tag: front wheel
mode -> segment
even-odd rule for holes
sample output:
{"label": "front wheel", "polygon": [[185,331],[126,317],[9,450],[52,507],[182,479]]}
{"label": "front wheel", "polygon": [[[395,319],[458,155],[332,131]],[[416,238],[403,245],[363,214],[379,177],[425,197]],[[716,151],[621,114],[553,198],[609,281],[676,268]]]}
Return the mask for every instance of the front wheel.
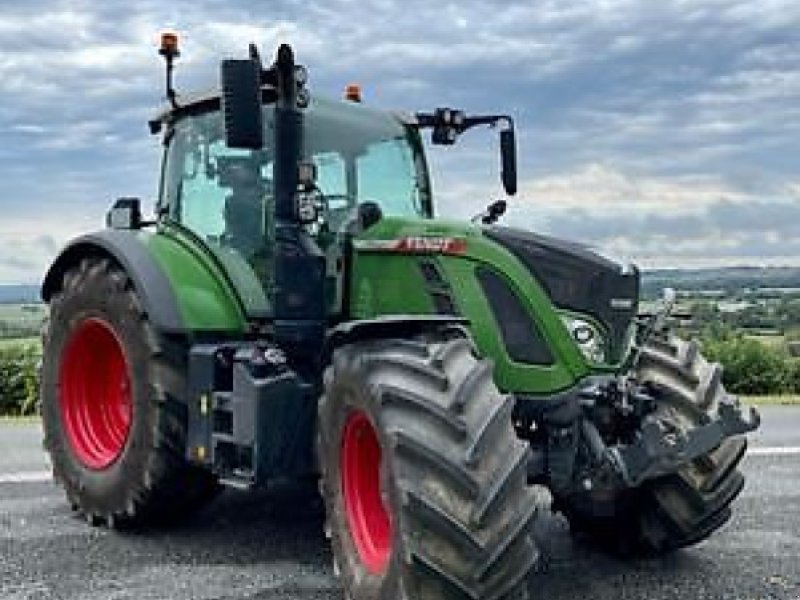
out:
{"label": "front wheel", "polygon": [[[575,532],[586,535],[601,547],[618,554],[662,554],[695,544],[705,539],[725,524],[731,516],[731,504],[743,489],[744,477],[737,468],[746,450],[746,440],[742,435],[724,440],[716,449],[688,463],[674,473],[647,481],[639,487],[620,494],[616,515],[610,518],[597,516],[566,501],[561,500],[561,506]],[[653,338],[644,348],[639,362],[633,374],[638,382],[646,387],[657,402],[657,414],[685,432],[704,424],[717,414],[717,409],[727,394],[722,384],[722,366],[708,361],[700,354],[697,342],[683,340],[671,334],[664,333]]]}
{"label": "front wheel", "polygon": [[533,491],[525,485],[529,450],[515,435],[511,420],[512,399],[500,395],[492,380],[491,362],[476,360],[471,342],[459,335],[456,339],[427,341],[386,340],[357,343],[337,350],[326,376],[325,392],[319,407],[318,449],[327,514],[326,528],[331,538],[337,570],[349,598],[397,600],[527,598],[527,576],[537,556],[529,531],[537,512]]}

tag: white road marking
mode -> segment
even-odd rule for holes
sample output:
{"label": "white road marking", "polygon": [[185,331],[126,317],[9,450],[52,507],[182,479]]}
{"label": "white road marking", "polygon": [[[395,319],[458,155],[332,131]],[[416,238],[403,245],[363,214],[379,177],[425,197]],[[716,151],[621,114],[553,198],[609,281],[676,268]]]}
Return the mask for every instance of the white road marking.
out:
{"label": "white road marking", "polygon": [[759,447],[751,447],[747,450],[746,455],[757,456],[777,456],[800,455],[800,446],[782,447]]}
{"label": "white road marking", "polygon": [[[0,484],[39,483],[43,483],[52,481],[52,472],[48,470],[32,471],[4,474],[0,473]],[[791,456],[800,455],[800,446],[778,447],[757,447],[750,447],[747,451],[746,456]]]}
{"label": "white road marking", "polygon": [[33,471],[5,474],[0,474],[0,484],[23,483],[39,483],[52,481],[52,471]]}

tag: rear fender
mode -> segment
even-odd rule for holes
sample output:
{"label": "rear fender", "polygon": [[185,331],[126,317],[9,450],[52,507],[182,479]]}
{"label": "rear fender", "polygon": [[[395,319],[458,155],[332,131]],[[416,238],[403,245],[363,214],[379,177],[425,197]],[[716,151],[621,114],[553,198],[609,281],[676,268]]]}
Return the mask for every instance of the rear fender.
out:
{"label": "rear fender", "polygon": [[[150,233],[119,230],[104,230],[79,237],[68,244],[49,269],[42,285],[41,296],[47,302],[61,289],[64,275],[72,267],[88,256],[106,256],[119,265],[128,275],[150,321],[157,330],[167,333],[183,333],[201,331],[220,331],[238,333],[244,330],[246,321],[232,291],[228,290],[198,258],[175,242]],[[155,245],[156,237],[160,243]]]}

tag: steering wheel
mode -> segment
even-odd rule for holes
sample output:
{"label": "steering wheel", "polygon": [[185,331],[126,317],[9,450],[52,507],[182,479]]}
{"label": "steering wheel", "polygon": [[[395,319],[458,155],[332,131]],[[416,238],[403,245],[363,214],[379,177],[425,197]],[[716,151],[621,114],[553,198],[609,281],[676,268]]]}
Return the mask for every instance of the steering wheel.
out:
{"label": "steering wheel", "polygon": [[322,197],[324,203],[325,219],[330,230],[336,232],[343,231],[348,223],[354,218],[357,218],[357,204],[352,201],[352,197],[346,194],[324,194],[323,192]]}

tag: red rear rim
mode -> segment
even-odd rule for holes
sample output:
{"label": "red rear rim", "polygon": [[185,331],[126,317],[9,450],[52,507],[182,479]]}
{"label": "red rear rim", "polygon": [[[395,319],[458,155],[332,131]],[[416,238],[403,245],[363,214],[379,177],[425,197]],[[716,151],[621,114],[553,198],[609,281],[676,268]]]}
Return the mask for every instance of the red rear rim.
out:
{"label": "red rear rim", "polygon": [[90,318],[81,322],[67,341],[60,367],[59,380],[60,391],[59,398],[64,429],[76,457],[88,468],[100,470],[108,467],[118,459],[122,452],[130,431],[132,416],[131,387],[125,355],[117,336],[106,322],[97,318]]}
{"label": "red rear rim", "polygon": [[342,447],[341,461],[342,483],[347,523],[361,561],[370,573],[379,574],[385,570],[391,554],[392,527],[389,515],[381,495],[381,450],[375,430],[364,412],[356,411],[350,414],[345,426]]}

